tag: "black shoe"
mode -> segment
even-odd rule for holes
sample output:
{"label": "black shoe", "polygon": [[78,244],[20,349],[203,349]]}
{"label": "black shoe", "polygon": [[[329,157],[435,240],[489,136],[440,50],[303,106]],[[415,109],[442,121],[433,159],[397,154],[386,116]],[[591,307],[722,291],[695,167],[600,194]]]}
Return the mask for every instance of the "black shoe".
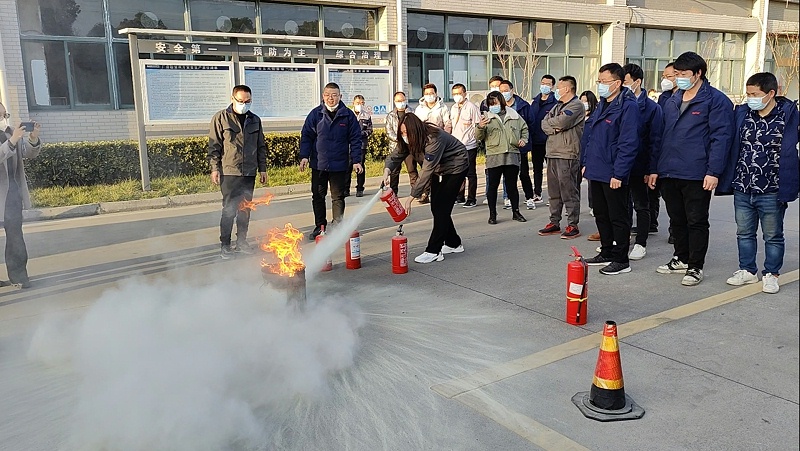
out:
{"label": "black shoe", "polygon": [[454,202],[457,204],[464,204],[466,201],[467,200],[463,197],[457,197],[456,201]]}
{"label": "black shoe", "polygon": [[658,227],[656,226],[651,226],[649,229],[648,234],[654,234],[658,233]]}
{"label": "black shoe", "polygon": [[461,206],[464,208],[473,208],[477,206],[477,204],[475,200],[468,200]]}
{"label": "black shoe", "polygon": [[556,224],[550,223],[548,223],[544,228],[539,230],[538,233],[539,235],[543,236],[556,234],[560,234],[561,232],[560,226]]}
{"label": "black shoe", "polygon": [[585,260],[586,264],[592,266],[604,266],[608,265],[613,261],[609,258],[603,257],[600,253],[594,257],[589,258]]}
{"label": "black shoe", "polygon": [[310,241],[314,241],[317,236],[320,235],[321,231],[321,226],[316,226],[312,232],[312,233],[309,234],[309,239]]}
{"label": "black shoe", "polygon": [[14,285],[9,281],[4,280],[0,280],[0,287],[6,287]]}
{"label": "black shoe", "polygon": [[221,247],[220,257],[224,260],[228,260],[234,257],[234,251],[231,246],[230,244],[226,245],[222,244]]}
{"label": "black shoe", "polygon": [[350,191],[348,190],[344,192],[343,197],[350,197],[351,195]]}
{"label": "black shoe", "polygon": [[631,271],[630,265],[628,263],[612,262],[598,271],[602,274],[611,275],[615,275],[623,273],[627,273]]}
{"label": "black shoe", "polygon": [[630,234],[633,236],[638,234],[638,227],[634,226],[630,228]]}
{"label": "black shoe", "polygon": [[519,222],[527,222],[527,220],[521,214],[519,211],[520,210],[514,210],[512,214],[512,219]]}
{"label": "black shoe", "polygon": [[673,244],[675,243],[675,239],[673,235],[670,235],[668,239],[668,244]]}
{"label": "black shoe", "polygon": [[26,281],[28,282],[24,282],[18,285],[20,289],[28,289],[32,286],[30,281]]}
{"label": "black shoe", "polygon": [[251,246],[246,242],[237,242],[236,246],[234,250],[235,253],[239,253],[245,255],[253,255],[255,251],[253,247]]}
{"label": "black shoe", "polygon": [[488,221],[488,224],[493,225],[497,224],[496,214],[490,214]]}
{"label": "black shoe", "polygon": [[357,190],[356,193],[356,197],[363,197],[364,195],[364,190]]}

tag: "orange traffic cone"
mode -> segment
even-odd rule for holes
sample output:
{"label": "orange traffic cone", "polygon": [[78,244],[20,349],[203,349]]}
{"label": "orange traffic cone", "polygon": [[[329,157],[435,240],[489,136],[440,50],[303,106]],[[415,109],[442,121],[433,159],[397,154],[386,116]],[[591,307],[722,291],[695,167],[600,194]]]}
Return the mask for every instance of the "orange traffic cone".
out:
{"label": "orange traffic cone", "polygon": [[616,322],[606,321],[592,385],[590,392],[580,392],[572,397],[572,401],[586,417],[600,421],[614,421],[636,419],[641,418],[645,413],[644,409],[637,405],[630,397],[625,394],[621,364],[617,338]]}

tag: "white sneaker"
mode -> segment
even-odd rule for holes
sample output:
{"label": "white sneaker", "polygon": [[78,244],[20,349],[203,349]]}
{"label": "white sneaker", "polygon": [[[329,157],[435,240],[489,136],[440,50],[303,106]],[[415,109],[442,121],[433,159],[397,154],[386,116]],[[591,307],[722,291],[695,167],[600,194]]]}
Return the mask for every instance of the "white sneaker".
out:
{"label": "white sneaker", "polygon": [[511,209],[511,203],[510,199],[504,199],[504,209]]}
{"label": "white sneaker", "polygon": [[681,283],[685,286],[695,286],[702,282],[704,278],[703,269],[697,269],[693,268],[691,269],[687,269]]}
{"label": "white sneaker", "polygon": [[415,262],[424,264],[429,263],[436,261],[444,261],[444,255],[440,252],[439,254],[435,254],[427,252],[424,252],[418,256],[414,260]]}
{"label": "white sneaker", "polygon": [[774,294],[779,292],[779,287],[778,276],[774,275],[770,273],[765,273],[762,279],[763,281],[763,286],[762,291],[770,294]]}
{"label": "white sneaker", "polygon": [[667,264],[661,265],[657,267],[656,272],[662,274],[685,274],[688,269],[688,265],[680,261],[677,256],[673,256],[671,260]]}
{"label": "white sneaker", "polygon": [[485,199],[482,201],[482,205],[488,205],[489,203],[488,199],[489,198]]}
{"label": "white sneaker", "polygon": [[529,210],[535,210],[536,208],[535,202],[534,199],[527,199],[526,202],[526,208]]}
{"label": "white sneaker", "polygon": [[458,246],[454,248],[444,244],[441,250],[441,254],[463,253],[465,249],[464,250],[463,244]]}
{"label": "white sneaker", "polygon": [[[726,283],[733,286],[742,286],[742,285],[755,283],[759,281],[758,276],[749,272],[749,271],[742,269],[735,271],[731,277],[727,279]],[[766,281],[765,284],[766,287]]]}
{"label": "white sneaker", "polygon": [[646,253],[646,249],[645,247],[638,244],[635,244],[629,255],[629,259],[632,260],[640,260],[645,257]]}
{"label": "white sneaker", "polygon": [[537,195],[535,193],[533,199],[534,203],[538,202],[542,202],[542,200],[543,200],[541,195]]}

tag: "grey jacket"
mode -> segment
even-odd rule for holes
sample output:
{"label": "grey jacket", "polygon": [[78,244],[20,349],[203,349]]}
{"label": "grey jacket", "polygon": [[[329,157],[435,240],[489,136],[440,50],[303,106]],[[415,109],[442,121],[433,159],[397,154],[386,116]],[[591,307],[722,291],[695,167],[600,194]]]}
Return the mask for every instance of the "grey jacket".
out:
{"label": "grey jacket", "polygon": [[243,131],[238,118],[230,105],[227,109],[220,111],[213,116],[210,124],[208,158],[211,171],[218,170],[222,175],[245,176],[255,176],[257,172],[266,172],[266,156],[267,152],[263,130],[260,118],[251,112],[247,112]]}
{"label": "grey jacket", "polygon": [[580,155],[580,147],[585,121],[585,109],[579,98],[576,96],[566,103],[559,101],[550,110],[543,119],[541,124],[543,132],[548,136],[546,144],[546,158],[579,159]]}
{"label": "grey jacket", "polygon": [[[398,138],[399,118],[398,112],[396,108],[388,114],[385,120],[385,130],[388,137],[390,141],[390,152],[394,151],[397,147]],[[407,106],[404,114],[414,114],[413,107]]]}
{"label": "grey jacket", "polygon": [[[465,172],[468,167],[468,159],[466,147],[459,140],[443,130],[439,129],[435,134],[428,135],[428,140],[421,158],[415,157],[416,162],[421,163],[421,167],[416,185],[412,188],[411,197],[420,198],[423,193],[428,192],[433,175],[456,175]],[[407,151],[403,152],[398,145],[394,152],[386,157],[385,166],[391,172],[399,168],[408,155]]]}
{"label": "grey jacket", "polygon": [[9,188],[8,165],[11,161],[15,166],[15,177],[23,203],[23,209],[31,209],[31,203],[29,190],[25,173],[23,159],[28,159],[33,158],[39,155],[41,148],[41,140],[35,146],[30,143],[29,138],[25,137],[19,140],[16,146],[12,147],[9,140],[13,133],[13,129],[9,127],[4,130],[0,130],[0,223],[2,223],[4,218],[6,202]]}

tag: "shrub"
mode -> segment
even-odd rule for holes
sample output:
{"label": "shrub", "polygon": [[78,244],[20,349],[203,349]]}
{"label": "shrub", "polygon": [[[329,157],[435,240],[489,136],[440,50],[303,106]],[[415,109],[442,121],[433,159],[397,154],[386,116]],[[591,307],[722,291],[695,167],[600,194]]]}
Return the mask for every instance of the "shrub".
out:
{"label": "shrub", "polygon": [[[99,141],[93,142],[58,143],[44,144],[41,154],[36,158],[26,162],[26,173],[32,187],[86,186],[115,183],[125,180],[140,178],[138,146],[137,141]],[[151,178],[208,173],[207,157],[208,137],[186,137],[184,138],[156,139],[148,140],[148,159]],[[268,149],[268,166],[281,167],[295,165],[298,161],[300,133],[270,133],[265,135]],[[388,152],[388,138],[383,129],[375,131],[369,141],[366,156],[368,160],[384,159]]]}

